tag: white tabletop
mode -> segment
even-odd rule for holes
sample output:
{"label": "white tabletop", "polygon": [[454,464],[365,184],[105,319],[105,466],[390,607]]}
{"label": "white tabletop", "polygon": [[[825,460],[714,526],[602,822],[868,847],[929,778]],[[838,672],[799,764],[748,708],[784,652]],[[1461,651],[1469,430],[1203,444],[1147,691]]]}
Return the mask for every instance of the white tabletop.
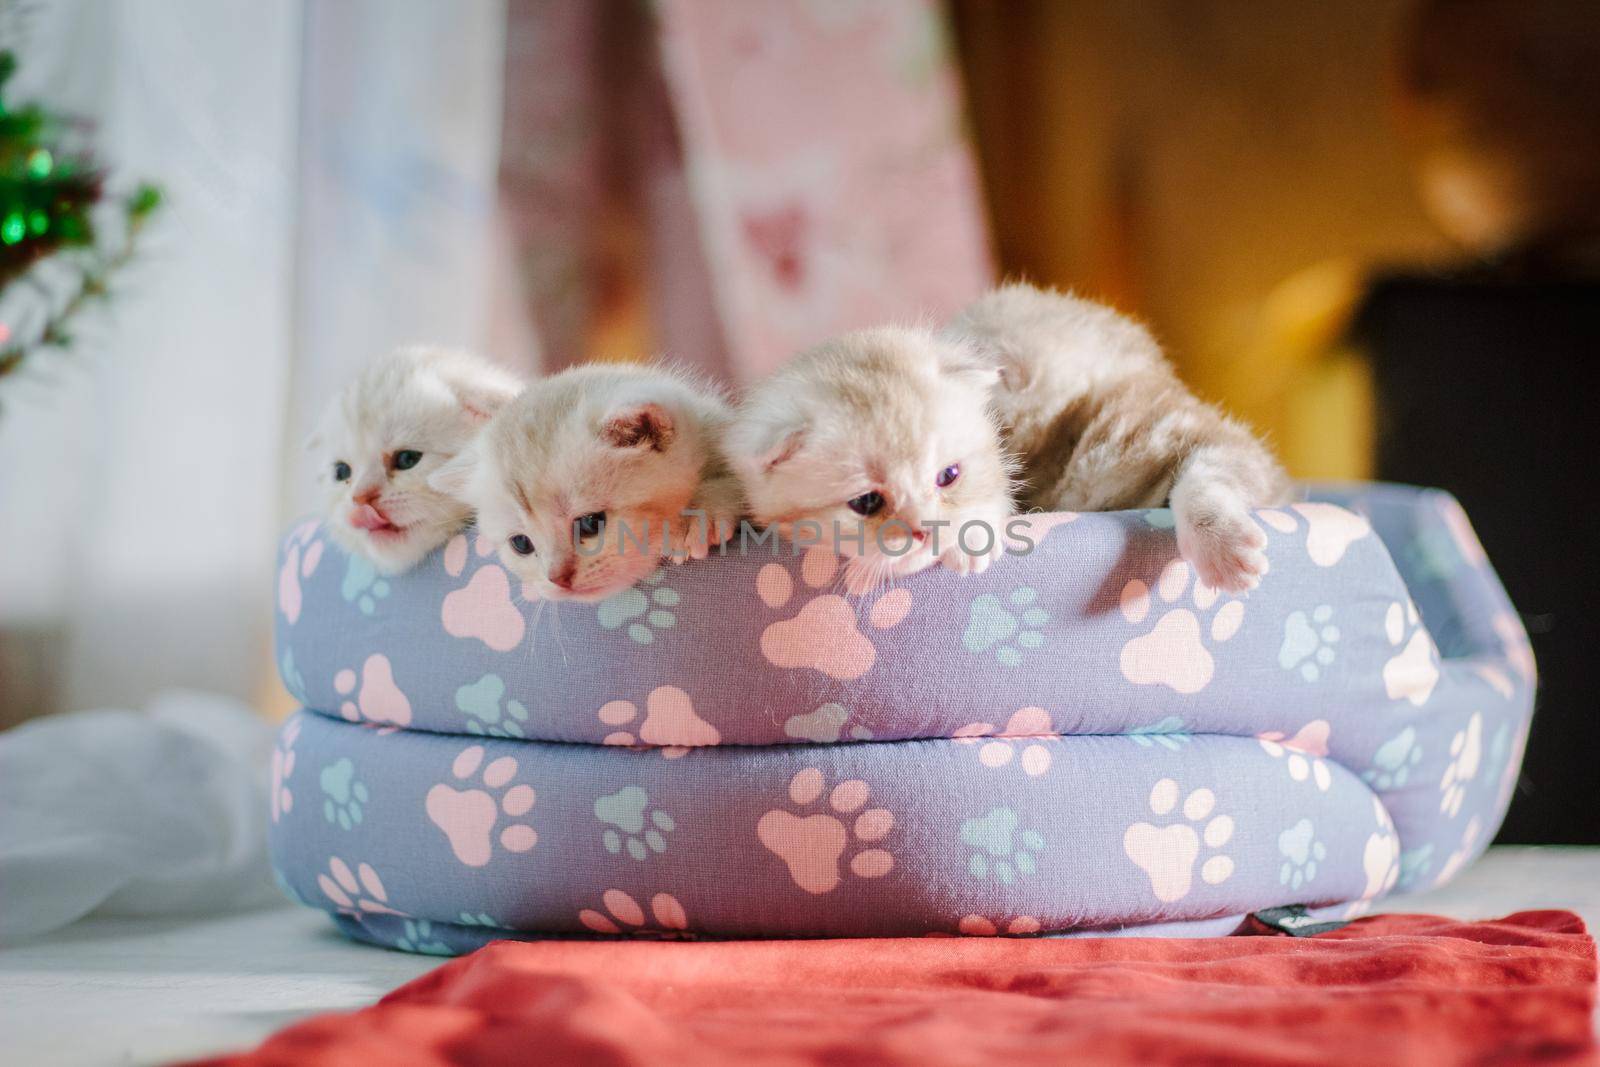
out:
{"label": "white tabletop", "polygon": [[[156,1064],[251,1046],[281,1027],[314,1013],[360,1007],[443,962],[437,958],[382,950],[346,941],[320,912],[288,907],[196,920],[89,918],[51,936],[0,951],[0,1027],[7,1063],[38,1065]],[[1569,908],[1581,914],[1593,930],[1600,922],[1600,849],[1508,848],[1497,848],[1445,890],[1391,900],[1388,910],[1437,913],[1476,920],[1534,908]]]}

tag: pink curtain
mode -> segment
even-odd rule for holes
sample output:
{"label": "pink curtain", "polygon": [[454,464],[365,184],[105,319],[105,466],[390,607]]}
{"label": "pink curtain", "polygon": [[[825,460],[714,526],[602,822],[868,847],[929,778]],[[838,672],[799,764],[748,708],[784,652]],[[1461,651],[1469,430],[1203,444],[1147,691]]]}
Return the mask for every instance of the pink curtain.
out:
{"label": "pink curtain", "polygon": [[651,353],[596,350],[624,339],[739,383],[758,377],[798,349],[843,330],[880,322],[943,317],[992,279],[973,160],[961,132],[960,100],[940,10],[927,0],[740,0],[660,0],[654,5],[556,0],[512,0],[508,12],[501,181],[506,228],[547,369],[588,357],[637,358]]}

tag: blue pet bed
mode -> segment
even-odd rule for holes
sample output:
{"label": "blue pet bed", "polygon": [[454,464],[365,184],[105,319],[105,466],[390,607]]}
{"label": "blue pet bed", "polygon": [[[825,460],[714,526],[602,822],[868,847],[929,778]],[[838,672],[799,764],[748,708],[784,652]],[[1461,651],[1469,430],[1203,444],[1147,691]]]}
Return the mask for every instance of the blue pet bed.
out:
{"label": "blue pet bed", "polygon": [[497,937],[583,934],[741,937],[1229,930],[1242,914],[1291,903],[1352,915],[1389,891],[1443,883],[1485,848],[1506,810],[1530,721],[1535,675],[1526,636],[1458,505],[1444,492],[1371,486],[1318,491],[1309,502],[1261,513],[1271,572],[1246,599],[1204,588],[1177,556],[1169,511],[1033,516],[1025,537],[1035,546],[969,578],[933,569],[880,590],[850,590],[832,553],[770,548],[664,569],[602,604],[534,604],[509,577],[486,542],[464,533],[407,575],[384,579],[306,522],[285,539],[279,568],[277,634],[282,679],[305,708],[284,726],[274,758],[271,846],[285,889],[359,938],[416,952],[460,952]]}

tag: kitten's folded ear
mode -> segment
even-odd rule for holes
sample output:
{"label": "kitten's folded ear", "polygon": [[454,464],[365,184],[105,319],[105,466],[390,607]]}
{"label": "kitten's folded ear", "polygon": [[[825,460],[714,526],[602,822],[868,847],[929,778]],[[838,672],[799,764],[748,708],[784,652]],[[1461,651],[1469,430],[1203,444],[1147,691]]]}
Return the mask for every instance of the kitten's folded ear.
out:
{"label": "kitten's folded ear", "polygon": [[436,469],[430,474],[427,480],[429,487],[436,491],[460,500],[465,499],[474,473],[479,461],[475,448],[469,446]]}
{"label": "kitten's folded ear", "polygon": [[653,402],[646,402],[614,410],[601,423],[599,434],[603,441],[615,448],[636,451],[665,451],[675,437],[676,429],[672,415],[662,406]]}
{"label": "kitten's folded ear", "polygon": [[1000,346],[971,335],[951,329],[944,333],[945,344],[941,354],[941,371],[948,376],[965,381],[985,390],[998,386],[1004,390],[1016,391],[1026,384],[1022,365]]}
{"label": "kitten's folded ear", "polygon": [[466,414],[475,421],[486,421],[519,394],[520,387],[506,382],[484,380],[480,381],[457,381],[449,383],[452,392]]}
{"label": "kitten's folded ear", "polygon": [[730,459],[739,471],[748,476],[768,473],[792,459],[803,448],[807,435],[806,424],[790,421],[767,423],[751,418],[736,423],[728,437]]}

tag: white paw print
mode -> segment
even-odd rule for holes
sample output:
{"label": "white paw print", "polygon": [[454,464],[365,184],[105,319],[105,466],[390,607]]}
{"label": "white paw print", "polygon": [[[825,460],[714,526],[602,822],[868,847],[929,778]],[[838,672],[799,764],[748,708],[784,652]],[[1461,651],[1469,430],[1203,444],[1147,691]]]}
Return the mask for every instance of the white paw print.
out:
{"label": "white paw print", "polygon": [[[1119,663],[1126,680],[1139,685],[1161,684],[1181,694],[1193,694],[1203,689],[1211,682],[1216,666],[1207,645],[1229,641],[1240,629],[1244,614],[1244,603],[1230,598],[1217,607],[1221,592],[1197,580],[1193,584],[1191,597],[1194,610],[1179,605],[1161,611],[1149,632],[1124,644]],[[1163,604],[1174,605],[1190,586],[1192,568],[1181,560],[1175,560],[1162,569],[1153,594]],[[1133,579],[1126,584],[1121,595],[1121,614],[1130,624],[1141,625],[1152,612],[1152,591],[1143,580]],[[1212,610],[1208,625],[1202,626],[1200,615]]]}
{"label": "white paw print", "polygon": [[[516,818],[527,815],[537,799],[533,787],[522,783],[507,787],[518,771],[517,761],[508,755],[492,760],[482,769],[481,782],[485,789],[470,788],[459,791],[444,783],[434,784],[425,797],[425,809],[428,817],[446,836],[457,859],[469,867],[483,867],[491,861],[496,841],[506,852],[527,852],[537,843],[537,832],[523,822],[511,822],[500,828],[501,816]],[[452,763],[452,775],[458,780],[467,780],[477,775],[487,753],[483,745],[473,745],[461,751]],[[501,792],[498,800],[491,791]]]}
{"label": "white paw print", "polygon": [[1276,759],[1284,759],[1290,778],[1299,783],[1311,779],[1320,792],[1327,792],[1332,786],[1332,775],[1326,759],[1331,725],[1325,720],[1317,719],[1303,726],[1292,738],[1278,730],[1256,735],[1258,742],[1266,753]]}
{"label": "white paw print", "polygon": [[1398,653],[1383,666],[1382,675],[1386,692],[1390,699],[1405,699],[1415,706],[1421,706],[1429,699],[1439,679],[1438,656],[1429,634],[1420,625],[1419,613],[1414,602],[1401,603],[1397,601],[1390,604],[1385,617],[1385,633],[1389,643]]}
{"label": "white paw print", "polygon": [[1452,817],[1458,814],[1464,801],[1468,784],[1475,778],[1482,761],[1482,713],[1473,713],[1465,729],[1455,734],[1449,748],[1451,760],[1446,768],[1440,784],[1441,794],[1440,811]]}
{"label": "white paw print", "polygon": [[[1124,853],[1150,877],[1153,894],[1158,900],[1168,903],[1182,899],[1191,891],[1194,867],[1203,845],[1209,850],[1218,850],[1228,843],[1234,832],[1233,818],[1223,814],[1212,815],[1217,800],[1211,790],[1199,787],[1182,798],[1181,821],[1159,826],[1146,822],[1135,823],[1126,830],[1124,838]],[[1154,784],[1149,799],[1149,808],[1153,816],[1167,816],[1177,809],[1182,791],[1175,780],[1166,777]],[[1216,852],[1201,864],[1200,875],[1205,884],[1216,885],[1226,881],[1234,872],[1234,862],[1229,856]]]}

